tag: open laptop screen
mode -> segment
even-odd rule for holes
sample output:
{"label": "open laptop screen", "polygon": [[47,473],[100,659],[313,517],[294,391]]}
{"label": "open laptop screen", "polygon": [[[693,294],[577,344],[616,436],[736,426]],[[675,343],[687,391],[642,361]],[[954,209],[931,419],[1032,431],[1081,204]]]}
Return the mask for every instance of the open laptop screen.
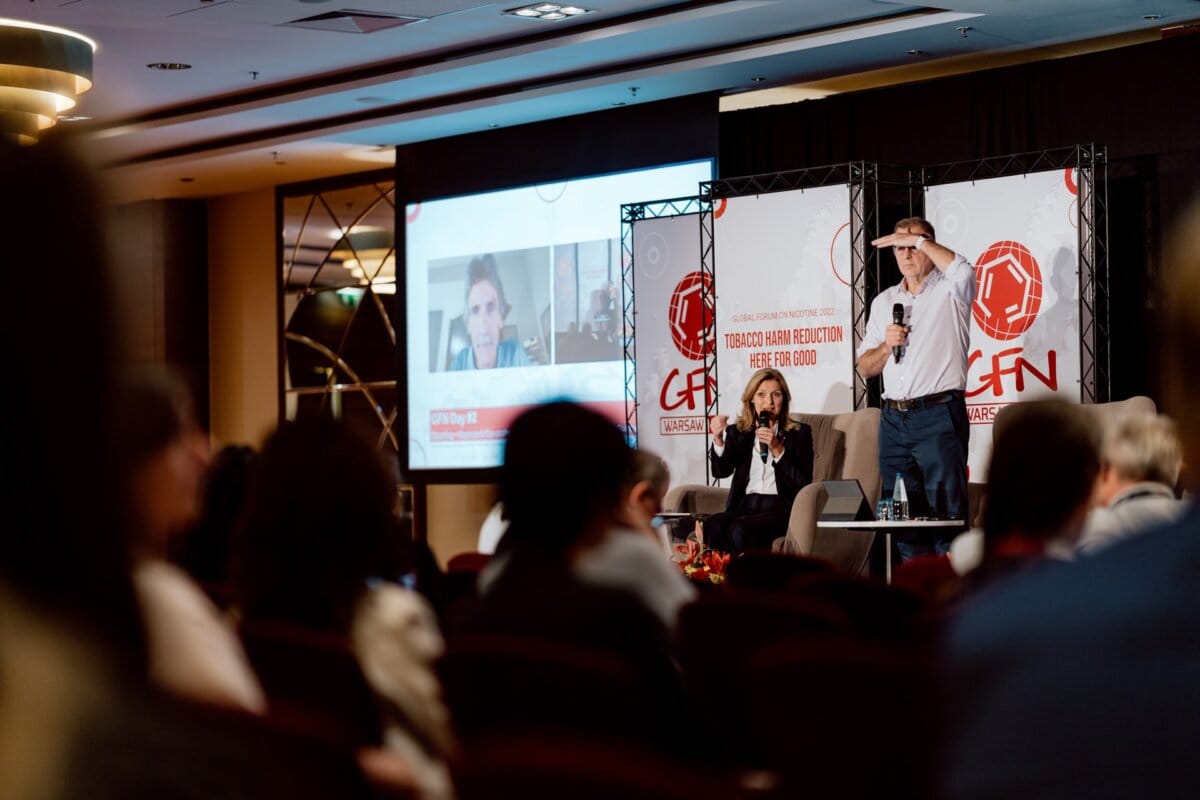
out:
{"label": "open laptop screen", "polygon": [[822,521],[866,521],[875,519],[874,513],[858,480],[853,478],[844,480],[827,480],[823,482],[827,495],[827,499],[818,518]]}

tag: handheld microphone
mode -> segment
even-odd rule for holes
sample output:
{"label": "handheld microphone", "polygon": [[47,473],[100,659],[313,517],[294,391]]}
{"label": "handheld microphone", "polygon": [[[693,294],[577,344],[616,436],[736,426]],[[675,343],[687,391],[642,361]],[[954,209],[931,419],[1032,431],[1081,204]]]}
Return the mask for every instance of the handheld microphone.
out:
{"label": "handheld microphone", "polygon": [[[770,414],[766,411],[760,411],[758,419],[759,427],[769,427],[771,421]],[[764,464],[768,461],[769,449],[767,443],[760,443],[760,458]]]}
{"label": "handheld microphone", "polygon": [[[897,325],[904,325],[904,306],[900,303],[894,303],[892,313],[893,323]],[[900,362],[902,347],[898,345],[892,348],[893,355],[895,364]]]}

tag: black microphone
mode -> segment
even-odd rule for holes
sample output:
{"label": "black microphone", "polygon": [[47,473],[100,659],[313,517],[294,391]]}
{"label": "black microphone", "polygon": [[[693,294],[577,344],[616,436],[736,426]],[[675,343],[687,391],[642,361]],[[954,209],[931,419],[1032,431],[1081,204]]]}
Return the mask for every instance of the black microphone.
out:
{"label": "black microphone", "polygon": [[[760,411],[758,419],[759,427],[769,427],[771,423],[771,418],[769,412],[765,411]],[[769,452],[768,446],[765,442],[760,444],[760,456],[763,463],[767,463]]]}
{"label": "black microphone", "polygon": [[[904,325],[904,306],[900,303],[894,303],[892,313],[893,323],[897,325]],[[898,345],[892,348],[893,355],[895,364],[900,362],[902,347]]]}

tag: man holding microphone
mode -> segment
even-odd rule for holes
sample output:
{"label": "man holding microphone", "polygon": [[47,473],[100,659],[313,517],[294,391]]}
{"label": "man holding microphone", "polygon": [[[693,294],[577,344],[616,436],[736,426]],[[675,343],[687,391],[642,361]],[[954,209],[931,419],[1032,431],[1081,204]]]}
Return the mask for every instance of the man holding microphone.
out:
{"label": "man holding microphone", "polygon": [[[865,378],[883,375],[879,452],[883,497],[891,496],[897,474],[904,479],[910,504],[910,515],[968,520],[967,464],[969,427],[964,397],[966,383],[971,309],[976,289],[974,270],[964,257],[934,241],[934,227],[924,218],[910,217],[896,223],[893,233],[873,240],[873,246],[893,248],[903,281],[880,292],[872,302],[864,336],[857,352],[856,370]],[[946,553],[955,532],[910,536],[897,544],[902,561],[922,554]]]}

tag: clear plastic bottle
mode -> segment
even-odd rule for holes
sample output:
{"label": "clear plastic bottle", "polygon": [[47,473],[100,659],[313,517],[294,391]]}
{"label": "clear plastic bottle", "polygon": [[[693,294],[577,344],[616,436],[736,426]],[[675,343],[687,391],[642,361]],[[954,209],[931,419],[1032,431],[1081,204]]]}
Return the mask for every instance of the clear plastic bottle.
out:
{"label": "clear plastic bottle", "polygon": [[901,473],[897,472],[894,483],[893,496],[893,518],[899,520],[908,520],[908,497],[906,487]]}

